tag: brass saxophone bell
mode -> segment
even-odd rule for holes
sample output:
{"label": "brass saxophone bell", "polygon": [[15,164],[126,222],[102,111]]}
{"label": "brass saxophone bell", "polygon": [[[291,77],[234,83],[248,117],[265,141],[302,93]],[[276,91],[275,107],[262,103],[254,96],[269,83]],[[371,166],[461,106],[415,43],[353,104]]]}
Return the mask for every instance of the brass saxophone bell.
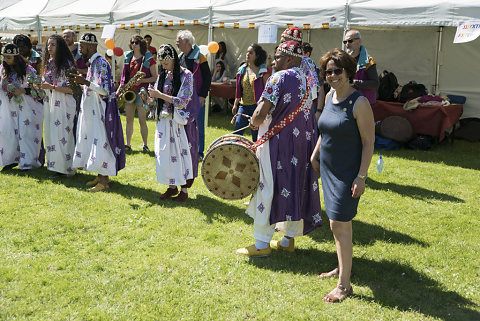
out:
{"label": "brass saxophone bell", "polygon": [[129,103],[129,104],[133,103],[136,99],[136,95],[134,91],[127,91],[124,95],[124,97],[125,103]]}

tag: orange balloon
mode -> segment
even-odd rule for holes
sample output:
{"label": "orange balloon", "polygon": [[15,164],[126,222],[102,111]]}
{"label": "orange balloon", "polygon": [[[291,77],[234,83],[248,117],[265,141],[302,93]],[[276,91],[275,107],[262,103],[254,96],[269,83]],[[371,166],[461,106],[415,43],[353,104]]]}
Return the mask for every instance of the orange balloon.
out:
{"label": "orange balloon", "polygon": [[208,44],[208,51],[211,53],[215,53],[219,50],[219,46],[217,42],[213,41]]}
{"label": "orange balloon", "polygon": [[113,50],[115,46],[114,40],[112,39],[107,39],[105,40],[105,44],[107,48],[107,49],[111,49]]}

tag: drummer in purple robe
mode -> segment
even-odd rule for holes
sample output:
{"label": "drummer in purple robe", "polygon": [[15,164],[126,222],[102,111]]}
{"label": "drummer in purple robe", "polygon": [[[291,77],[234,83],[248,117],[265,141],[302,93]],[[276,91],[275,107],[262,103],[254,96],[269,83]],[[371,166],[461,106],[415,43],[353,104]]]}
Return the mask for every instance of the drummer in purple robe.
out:
{"label": "drummer in purple robe", "polygon": [[76,145],[73,157],[73,168],[85,170],[99,174],[94,180],[87,182],[87,186],[93,186],[90,191],[95,192],[102,191],[109,188],[109,176],[116,176],[119,170],[125,167],[125,150],[123,133],[113,79],[110,65],[104,57],[97,52],[97,37],[91,33],[85,33],[80,40],[81,54],[89,63],[86,79],[78,74],[70,80],[83,86],[83,90],[78,121]]}
{"label": "drummer in purple robe", "polygon": [[[277,49],[274,62],[277,72],[270,77],[260,100],[251,120],[251,126],[259,129],[259,140],[261,141],[265,133],[277,125],[283,127],[279,132],[257,148],[256,152],[260,165],[260,180],[259,185],[248,206],[246,213],[254,219],[254,236],[256,243],[245,248],[238,249],[236,253],[254,257],[271,255],[272,247],[290,252],[294,252],[294,236],[307,234],[322,224],[319,193],[318,176],[309,164],[310,156],[315,146],[315,131],[311,117],[315,116],[310,112],[311,100],[306,76],[299,67],[302,60],[302,47],[297,41],[288,41],[281,44]],[[283,232],[284,236],[280,241],[271,241],[275,231]]]}

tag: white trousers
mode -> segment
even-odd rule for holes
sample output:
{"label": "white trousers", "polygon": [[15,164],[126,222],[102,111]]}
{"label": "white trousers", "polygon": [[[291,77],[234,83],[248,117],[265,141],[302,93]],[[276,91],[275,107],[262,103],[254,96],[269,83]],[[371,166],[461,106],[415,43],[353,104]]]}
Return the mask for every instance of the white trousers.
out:
{"label": "white trousers", "polygon": [[298,235],[302,235],[301,230],[299,234],[299,228],[303,230],[303,221],[286,221],[288,222],[283,222],[275,224],[269,225],[264,225],[254,224],[254,230],[253,235],[255,239],[264,242],[269,243],[273,236],[274,232],[280,228],[280,231],[284,233],[284,235],[292,238]]}

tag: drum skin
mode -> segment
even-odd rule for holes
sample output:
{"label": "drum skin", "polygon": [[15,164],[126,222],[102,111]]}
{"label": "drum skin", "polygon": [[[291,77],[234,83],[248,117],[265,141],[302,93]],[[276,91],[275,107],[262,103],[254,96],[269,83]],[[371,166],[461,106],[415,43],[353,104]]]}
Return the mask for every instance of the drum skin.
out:
{"label": "drum skin", "polygon": [[389,116],[387,117],[377,124],[375,130],[376,134],[382,137],[388,138],[401,143],[405,143],[409,141],[415,137],[415,133],[411,124],[406,118],[399,116],[393,115],[395,116]]}
{"label": "drum skin", "polygon": [[223,199],[230,200],[235,200],[242,199],[249,196],[257,187],[259,183],[259,162],[254,152],[248,148],[254,144],[249,139],[239,135],[229,134],[219,138],[210,145],[206,153],[202,163],[201,174],[207,189],[215,195]]}

